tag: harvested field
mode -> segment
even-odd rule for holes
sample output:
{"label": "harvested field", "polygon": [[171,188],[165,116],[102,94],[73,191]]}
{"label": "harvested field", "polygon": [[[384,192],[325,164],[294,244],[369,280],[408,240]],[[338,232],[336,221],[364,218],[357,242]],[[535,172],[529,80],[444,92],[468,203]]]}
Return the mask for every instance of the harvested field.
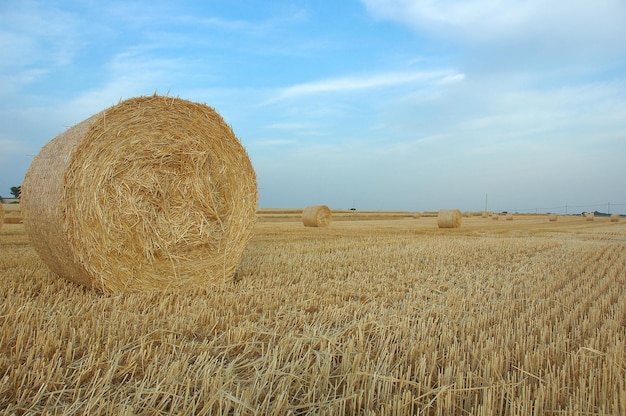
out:
{"label": "harvested field", "polygon": [[6,414],[125,415],[233,414],[246,415],[326,415],[349,414],[437,415],[626,414],[626,223],[597,217],[591,222],[563,214],[557,222],[548,222],[545,215],[515,215],[515,221],[495,221],[477,216],[464,219],[462,228],[438,229],[436,217],[412,218],[412,213],[334,212],[332,228],[302,228],[300,212],[261,211],[236,280],[189,294],[129,293],[105,296],[55,277],[37,256],[21,224],[5,224],[0,235],[0,407]]}

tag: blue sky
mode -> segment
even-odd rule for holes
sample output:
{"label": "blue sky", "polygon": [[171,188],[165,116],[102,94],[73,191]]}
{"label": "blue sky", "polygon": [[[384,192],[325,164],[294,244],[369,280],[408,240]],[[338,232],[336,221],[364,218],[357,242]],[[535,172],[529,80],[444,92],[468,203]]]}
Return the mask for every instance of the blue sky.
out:
{"label": "blue sky", "polygon": [[597,210],[626,213],[626,3],[622,0],[571,0],[567,2],[487,0],[237,1],[24,1],[0,1],[0,195],[9,196],[9,187],[20,184],[33,156],[47,142],[71,126],[123,99],[157,93],[203,102],[215,108],[232,127],[248,151],[257,174],[261,207],[299,207],[320,204],[343,208],[422,211],[448,208],[483,210],[486,194],[490,210],[570,212]]}

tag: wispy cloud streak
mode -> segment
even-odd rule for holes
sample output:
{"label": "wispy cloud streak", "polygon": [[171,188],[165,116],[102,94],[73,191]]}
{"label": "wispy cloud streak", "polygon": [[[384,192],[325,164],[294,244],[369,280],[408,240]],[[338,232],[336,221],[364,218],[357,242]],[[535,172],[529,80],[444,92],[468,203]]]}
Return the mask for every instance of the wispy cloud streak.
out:
{"label": "wispy cloud streak", "polygon": [[278,101],[296,97],[315,94],[354,91],[397,86],[407,84],[436,81],[446,81],[454,78],[458,81],[462,80],[465,75],[455,73],[451,71],[419,71],[415,72],[392,72],[362,76],[357,76],[341,77],[322,80],[298,84],[280,90],[277,95],[272,101]]}

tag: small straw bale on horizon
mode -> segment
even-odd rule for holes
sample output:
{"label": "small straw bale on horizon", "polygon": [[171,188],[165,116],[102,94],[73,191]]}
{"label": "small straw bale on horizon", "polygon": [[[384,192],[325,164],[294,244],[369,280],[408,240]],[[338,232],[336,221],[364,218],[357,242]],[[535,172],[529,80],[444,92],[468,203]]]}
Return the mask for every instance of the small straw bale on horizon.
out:
{"label": "small straw bale on horizon", "polygon": [[302,219],[304,227],[326,227],[332,225],[332,213],[329,207],[325,205],[316,205],[314,206],[309,206],[305,208],[302,213]]}
{"label": "small straw bale on horizon", "polygon": [[441,209],[438,214],[437,224],[439,228],[460,228],[462,221],[462,215],[459,209]]}
{"label": "small straw bale on horizon", "polygon": [[[20,210],[10,210],[12,211],[7,210],[5,214],[3,222],[7,224],[20,224],[23,222],[21,212]],[[1,218],[0,221],[1,223]]]}
{"label": "small straw bale on horizon", "polygon": [[552,213],[548,215],[548,220],[552,222],[557,221],[558,219],[558,215],[554,213]]}
{"label": "small straw bale on horizon", "polygon": [[617,213],[610,215],[610,221],[613,222],[619,222],[620,218],[620,214],[615,214]]}

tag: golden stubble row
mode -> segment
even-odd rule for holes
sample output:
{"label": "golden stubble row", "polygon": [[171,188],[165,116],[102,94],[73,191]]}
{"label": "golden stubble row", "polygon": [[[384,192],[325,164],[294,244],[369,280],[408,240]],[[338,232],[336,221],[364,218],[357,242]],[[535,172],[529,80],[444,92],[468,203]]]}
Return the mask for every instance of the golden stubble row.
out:
{"label": "golden stubble row", "polygon": [[620,224],[608,231],[590,227],[555,233],[540,229],[420,231],[406,226],[402,220],[339,222],[327,229],[305,230],[295,223],[259,223],[236,280],[195,294],[134,294],[104,297],[56,278],[39,262],[18,225],[10,225],[0,233],[0,298],[0,408],[11,414],[229,414],[511,414],[621,414],[626,408],[626,246],[626,229]]}

